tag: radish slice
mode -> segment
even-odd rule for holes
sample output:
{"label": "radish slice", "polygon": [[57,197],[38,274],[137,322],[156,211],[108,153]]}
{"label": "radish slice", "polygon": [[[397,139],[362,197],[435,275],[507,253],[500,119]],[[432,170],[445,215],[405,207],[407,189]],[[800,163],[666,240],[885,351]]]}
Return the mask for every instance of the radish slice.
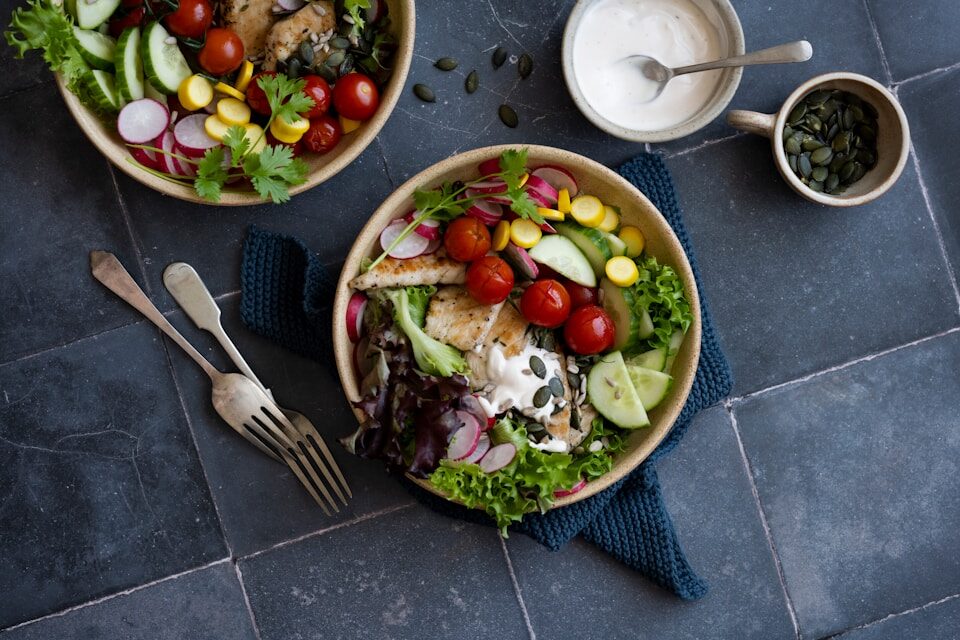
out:
{"label": "radish slice", "polygon": [[503,214],[502,207],[498,204],[493,203],[486,200],[476,200],[466,210],[466,215],[478,219],[486,225],[493,225],[499,222]]}
{"label": "radish slice", "polygon": [[577,493],[582,490],[587,484],[587,480],[582,478],[579,482],[569,489],[559,489],[554,491],[553,496],[559,498],[567,496]]}
{"label": "radish slice", "polygon": [[497,421],[498,420],[494,417],[488,417],[487,420],[486,426],[483,431],[488,431],[494,427]]}
{"label": "radish slice", "polygon": [[482,433],[479,438],[476,448],[473,453],[468,456],[464,459],[464,462],[471,463],[476,463],[480,461],[490,448],[491,444],[490,438],[486,433]]}
{"label": "radish slice", "polygon": [[[537,191],[532,189],[525,189],[526,193],[539,207],[550,208],[553,206],[548,199]],[[555,200],[553,204],[557,203]]]}
{"label": "radish slice", "polygon": [[143,144],[155,139],[166,130],[170,122],[170,114],[166,106],[156,100],[145,98],[129,102],[120,112],[117,119],[117,126],[118,132],[124,141],[131,144]]}
{"label": "radish slice", "polygon": [[505,193],[508,189],[507,185],[503,180],[495,179],[494,180],[479,182],[472,184],[470,188],[474,191],[485,194],[498,194]]}
{"label": "radish slice", "polygon": [[422,255],[426,255],[435,253],[440,247],[444,243],[440,237],[430,241],[427,246]]}
{"label": "radish slice", "polygon": [[564,188],[568,190],[570,196],[572,197],[579,192],[578,184],[572,173],[565,168],[555,165],[546,165],[538,168],[531,173],[531,176],[535,176],[547,182],[557,191]]}
{"label": "radish slice", "polygon": [[480,163],[478,166],[479,174],[483,177],[499,173],[501,171],[499,161],[499,157],[494,157]]}
{"label": "radish slice", "polygon": [[448,449],[447,456],[453,460],[462,460],[473,454],[477,448],[481,433],[478,421],[472,414],[464,411],[457,411],[456,414],[457,419],[464,422],[464,426],[460,428],[456,431],[451,439]]}
{"label": "radish slice", "polygon": [[[431,218],[427,218],[420,223],[413,231],[429,240],[434,240],[440,238],[440,222]],[[411,211],[402,219],[408,224],[414,221],[417,211]]]}
{"label": "radish slice", "polygon": [[[410,233],[389,252],[388,256],[399,259],[408,259],[421,255],[426,249],[430,241],[426,238],[415,233]],[[408,223],[401,219],[393,222],[382,231],[380,237],[380,243],[383,250],[387,251],[392,243],[399,237],[406,227]]]}
{"label": "radish slice", "polygon": [[555,206],[558,200],[559,195],[557,190],[551,185],[543,179],[535,175],[530,175],[525,186],[528,191],[534,191],[549,201],[551,207]]}
{"label": "radish slice", "polygon": [[[173,158],[173,160],[178,169],[179,174],[185,177],[195,177],[197,173],[197,167],[193,163],[187,162],[178,158]],[[174,144],[175,153],[179,150]]]}
{"label": "radish slice", "polygon": [[306,0],[277,0],[276,4],[284,10],[287,11],[296,11],[306,5]]}
{"label": "radish slice", "polygon": [[355,343],[359,341],[363,332],[363,324],[364,312],[368,303],[368,299],[366,295],[356,291],[349,300],[346,312],[346,324],[348,336],[351,341]]}
{"label": "radish slice", "polygon": [[139,163],[148,168],[158,170],[163,170],[159,159],[157,153],[151,150],[132,147],[130,147],[129,150],[134,159]]}
{"label": "radish slice", "polygon": [[484,472],[488,473],[492,473],[504,468],[510,464],[516,456],[517,450],[515,445],[511,443],[504,443],[490,448],[486,455],[480,460],[479,465]]}
{"label": "radish slice", "polygon": [[511,267],[521,275],[532,280],[537,278],[539,274],[539,268],[536,262],[531,259],[527,251],[512,242],[509,241],[503,252],[503,256]]}
{"label": "radish slice", "polygon": [[552,226],[549,222],[544,222],[539,225],[544,234],[545,233],[552,234],[556,234],[557,232],[556,228]]}
{"label": "radish slice", "polygon": [[219,146],[220,142],[210,137],[205,131],[205,122],[208,116],[201,114],[195,114],[183,118],[178,121],[173,130],[177,146],[182,150],[183,154],[192,157],[202,157],[208,149]]}
{"label": "radish slice", "polygon": [[483,198],[489,202],[500,205],[505,205],[509,206],[511,203],[510,199],[502,196],[490,195],[470,189],[465,192],[466,197],[477,198]]}
{"label": "radish slice", "polygon": [[180,175],[180,168],[172,154],[175,154],[174,147],[175,142],[174,135],[171,131],[164,131],[153,144],[153,146],[162,149],[164,153],[160,155],[160,162],[163,171],[175,175]]}

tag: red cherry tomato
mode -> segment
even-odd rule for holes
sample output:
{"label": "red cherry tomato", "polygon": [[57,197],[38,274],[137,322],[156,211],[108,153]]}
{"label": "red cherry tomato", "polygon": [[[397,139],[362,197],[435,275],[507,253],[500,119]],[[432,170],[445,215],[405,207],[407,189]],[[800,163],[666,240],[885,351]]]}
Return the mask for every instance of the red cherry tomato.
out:
{"label": "red cherry tomato", "polygon": [[466,274],[466,288],[473,298],[481,304],[496,304],[505,300],[513,289],[514,281],[514,274],[508,264],[500,258],[495,256],[484,256],[472,263],[468,268]]}
{"label": "red cherry tomato", "polygon": [[520,309],[524,317],[533,324],[550,328],[558,327],[566,321],[571,311],[571,299],[566,289],[557,280],[545,279],[536,281],[525,290],[520,301]]}
{"label": "red cherry tomato", "polygon": [[334,118],[328,115],[323,115],[310,120],[310,127],[301,140],[306,149],[314,153],[325,153],[333,149],[340,140],[342,134],[342,130],[339,122]]}
{"label": "red cherry tomato", "polygon": [[307,96],[313,100],[314,106],[308,111],[303,114],[306,118],[310,119],[318,117],[327,113],[329,109],[332,98],[332,91],[326,80],[319,76],[315,75],[307,75],[303,77],[305,84],[303,91]]}
{"label": "red cherry tomato", "polygon": [[270,115],[271,109],[265,93],[258,83],[259,79],[264,76],[271,77],[276,76],[276,71],[264,71],[253,76],[245,92],[247,102],[253,111],[262,115]]}
{"label": "red cherry tomato", "polygon": [[614,324],[610,317],[601,307],[595,305],[581,306],[572,312],[564,327],[564,337],[569,348],[580,355],[588,355],[597,354],[610,348],[613,344],[615,333]]}
{"label": "red cherry tomato", "polygon": [[203,69],[215,76],[225,75],[237,69],[242,62],[244,53],[243,44],[238,35],[230,29],[224,28],[211,28],[206,33],[205,43],[198,55],[198,62]]}
{"label": "red cherry tomato", "polygon": [[376,111],[379,104],[379,94],[375,83],[368,77],[357,72],[352,72],[338,79],[333,90],[333,104],[339,114],[349,119],[361,121],[369,119]]}
{"label": "red cherry tomato", "polygon": [[571,300],[572,310],[587,305],[596,305],[598,301],[597,289],[588,287],[578,284],[564,278],[561,282],[569,295]]}
{"label": "red cherry tomato", "polygon": [[179,0],[178,8],[163,19],[168,30],[178,36],[196,39],[201,39],[213,21],[213,9],[208,0]]}
{"label": "red cherry tomato", "polygon": [[143,5],[134,7],[127,13],[121,16],[116,17],[110,20],[108,27],[109,34],[113,37],[118,38],[125,29],[138,26],[143,22],[146,11]]}
{"label": "red cherry tomato", "polygon": [[450,223],[444,236],[444,246],[449,256],[456,260],[463,262],[471,262],[485,256],[491,247],[491,237],[489,231],[485,225],[475,218],[463,216]]}
{"label": "red cherry tomato", "polygon": [[121,5],[123,8],[128,9],[139,7],[144,5],[144,0],[122,0]]}

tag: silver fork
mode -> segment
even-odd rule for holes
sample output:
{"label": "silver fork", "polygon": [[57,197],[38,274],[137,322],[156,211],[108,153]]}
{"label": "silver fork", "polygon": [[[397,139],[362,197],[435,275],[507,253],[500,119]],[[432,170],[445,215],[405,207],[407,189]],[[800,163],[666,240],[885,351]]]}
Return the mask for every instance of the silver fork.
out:
{"label": "silver fork", "polygon": [[[190,265],[180,262],[169,264],[164,272],[163,279],[167,290],[199,328],[207,331],[213,335],[236,366],[266,394],[275,402],[272,392],[264,386],[249,366],[222,326],[220,309],[198,274]],[[283,431],[313,467],[326,479],[327,483],[345,506],[348,496],[352,498],[352,492],[341,470],[324,440],[311,422],[302,413],[277,406],[288,422]],[[323,484],[318,482],[316,488],[327,497],[334,509],[339,511]],[[315,472],[310,478],[317,477]]]}
{"label": "silver fork", "polygon": [[[112,253],[94,250],[91,254],[91,268],[93,276],[119,297],[136,309],[159,328],[197,363],[213,382],[212,403],[218,414],[236,431],[264,453],[288,465],[301,483],[329,516],[330,512],[317,494],[310,479],[318,481],[310,465],[296,449],[280,425],[288,425],[289,430],[294,429],[273,402],[256,383],[240,374],[221,372],[212,365],[177,331],[153,304]],[[334,501],[326,494],[327,501],[336,509]]]}

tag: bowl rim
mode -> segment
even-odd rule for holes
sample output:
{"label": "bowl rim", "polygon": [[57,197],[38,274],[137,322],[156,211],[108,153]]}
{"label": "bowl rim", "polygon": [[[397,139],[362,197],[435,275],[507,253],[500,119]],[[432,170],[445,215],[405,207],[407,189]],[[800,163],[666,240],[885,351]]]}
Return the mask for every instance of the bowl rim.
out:
{"label": "bowl rim", "polygon": [[[910,152],[910,134],[908,121],[905,112],[896,97],[882,84],[867,76],[850,72],[840,71],[817,75],[800,84],[786,99],[776,114],[770,138],[776,166],[783,178],[795,192],[812,201],[834,207],[851,207],[866,204],[882,196],[896,183],[905,167]],[[824,84],[839,81],[865,85],[879,93],[894,110],[901,129],[901,136],[898,160],[890,174],[879,184],[868,192],[855,196],[837,196],[811,190],[790,170],[781,139],[786,120],[793,107],[805,96]]]}
{"label": "bowl rim", "polygon": [[[397,45],[394,68],[374,117],[367,121],[352,135],[343,151],[329,163],[310,172],[305,183],[289,188],[291,197],[313,188],[334,177],[363,153],[380,132],[393,112],[406,83],[413,56],[416,28],[415,13],[415,0],[393,0],[402,11],[396,23]],[[153,175],[128,161],[129,153],[124,149],[115,132],[110,135],[103,135],[92,121],[102,122],[67,88],[62,74],[56,73],[56,83],[69,111],[80,128],[95,147],[118,169],[136,181],[162,194],[192,203],[210,206],[247,206],[271,203],[269,199],[261,198],[255,191],[243,192],[223,192],[218,202],[211,202],[199,197],[192,188],[175,184]]]}
{"label": "bowl rim", "polygon": [[[630,473],[646,459],[671,431],[685,404],[693,385],[699,360],[702,335],[700,298],[693,269],[678,237],[663,215],[642,192],[613,170],[598,162],[567,150],[541,145],[517,143],[484,147],[460,153],[429,166],[404,182],[375,210],[357,236],[346,258],[337,283],[332,310],[333,342],[335,361],[343,392],[348,402],[356,399],[357,386],[353,369],[353,344],[349,339],[344,321],[346,307],[353,290],[349,286],[361,261],[374,245],[385,222],[404,209],[416,187],[436,180],[438,176],[460,168],[475,165],[508,149],[526,148],[531,155],[543,154],[563,156],[568,164],[589,166],[639,200],[643,210],[653,213],[645,222],[658,228],[668,251],[681,257],[679,264],[671,264],[681,277],[690,303],[693,319],[680,353],[686,353],[681,384],[675,384],[673,393],[677,394],[659,417],[657,433],[645,439],[639,446],[618,457],[612,471],[586,485],[584,489],[574,494],[556,499],[552,508],[562,507],[590,497],[604,490]],[[446,499],[451,500],[426,480],[409,476],[418,486]],[[362,412],[350,406],[358,422],[362,417]],[[678,364],[685,359],[678,358]]]}
{"label": "bowl rim", "polygon": [[[562,39],[561,58],[562,71],[569,94],[579,110],[592,124],[609,134],[621,139],[634,142],[655,143],[670,141],[687,136],[703,128],[716,119],[729,105],[739,87],[743,73],[743,67],[724,68],[722,78],[728,78],[711,106],[701,111],[685,122],[668,129],[652,130],[638,130],[625,127],[612,122],[601,115],[592,107],[581,90],[573,69],[573,44],[576,32],[584,13],[588,7],[599,0],[578,0],[568,16]],[[724,18],[724,24],[728,26],[728,34],[731,38],[734,51],[731,55],[742,55],[746,52],[744,35],[739,17],[730,0],[707,0],[713,2]]]}

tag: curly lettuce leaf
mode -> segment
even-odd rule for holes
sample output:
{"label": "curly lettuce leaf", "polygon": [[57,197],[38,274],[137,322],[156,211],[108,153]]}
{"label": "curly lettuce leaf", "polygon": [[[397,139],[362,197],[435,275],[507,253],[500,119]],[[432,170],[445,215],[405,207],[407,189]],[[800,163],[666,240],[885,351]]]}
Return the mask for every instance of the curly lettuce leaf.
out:
{"label": "curly lettuce leaf", "polygon": [[692,314],[689,303],[685,295],[682,281],[674,269],[668,265],[662,265],[651,255],[637,261],[640,276],[638,281],[630,287],[633,292],[636,306],[635,313],[640,314],[646,309],[654,323],[654,333],[645,341],[641,341],[630,351],[638,351],[669,346],[671,335],[676,331],[686,333],[692,321]]}
{"label": "curly lettuce leaf", "polygon": [[460,351],[429,336],[422,329],[430,296],[437,290],[433,287],[409,287],[401,289],[385,289],[382,294],[393,306],[395,322],[410,341],[417,364],[425,374],[443,377],[465,373],[468,369],[467,363]]}

